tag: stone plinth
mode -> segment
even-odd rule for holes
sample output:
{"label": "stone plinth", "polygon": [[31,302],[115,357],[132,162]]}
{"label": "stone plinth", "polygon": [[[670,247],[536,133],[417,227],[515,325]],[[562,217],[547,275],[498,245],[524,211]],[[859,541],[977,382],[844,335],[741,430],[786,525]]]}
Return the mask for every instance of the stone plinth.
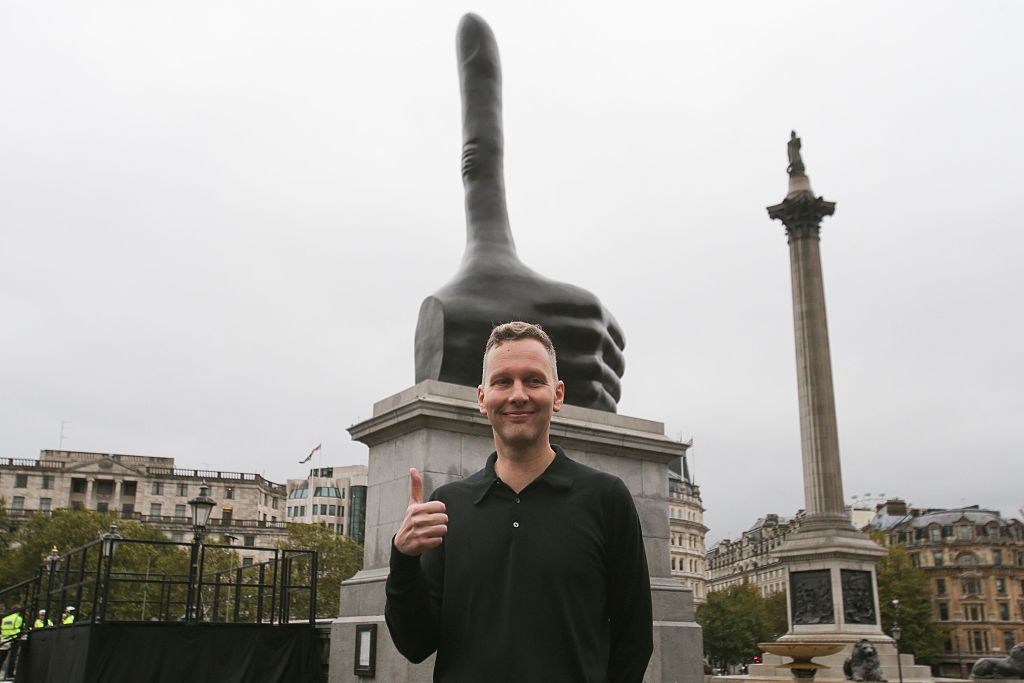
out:
{"label": "stone plinth", "polygon": [[[415,467],[423,474],[425,498],[436,487],[479,471],[494,448],[490,425],[478,410],[474,388],[428,380],[375,404],[372,417],[350,428],[353,438],[370,446],[369,457],[364,569],[342,586],[340,618],[334,622],[331,641],[330,683],[365,680],[353,675],[356,624],[378,624],[375,680],[394,682],[432,680],[433,657],[418,665],[409,664],[395,649],[384,622],[384,590],[392,537],[397,530],[409,501],[408,468]],[[640,517],[651,576],[655,649],[645,679],[647,683],[700,683],[703,679],[701,633],[695,621],[692,594],[669,575],[668,486],[667,463],[685,453],[685,446],[666,437],[662,423],[567,405],[552,419],[551,440],[564,448],[571,459],[619,476],[631,491]]]}

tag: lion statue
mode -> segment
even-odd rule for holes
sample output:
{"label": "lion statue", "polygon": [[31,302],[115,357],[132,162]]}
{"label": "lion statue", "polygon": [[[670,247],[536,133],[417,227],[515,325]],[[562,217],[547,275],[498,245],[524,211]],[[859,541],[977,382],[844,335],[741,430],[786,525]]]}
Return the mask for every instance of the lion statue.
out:
{"label": "lion statue", "polygon": [[862,639],[854,645],[852,655],[844,661],[843,669],[847,679],[855,681],[864,681],[883,682],[887,681],[882,674],[877,651],[874,645],[867,639]]}
{"label": "lion statue", "polygon": [[981,658],[977,660],[972,669],[971,678],[1000,678],[1007,679],[1024,678],[1024,643],[1017,643],[1009,652],[1007,657],[1001,658]]}

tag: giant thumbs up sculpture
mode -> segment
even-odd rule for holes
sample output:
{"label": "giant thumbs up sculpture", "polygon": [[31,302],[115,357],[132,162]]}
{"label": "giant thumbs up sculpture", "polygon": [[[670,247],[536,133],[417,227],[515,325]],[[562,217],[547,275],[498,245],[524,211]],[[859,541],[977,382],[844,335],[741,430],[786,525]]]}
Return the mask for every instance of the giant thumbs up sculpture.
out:
{"label": "giant thumbs up sculpture", "polygon": [[518,259],[508,219],[504,183],[500,61],[493,33],[480,17],[467,13],[459,25],[457,41],[463,117],[462,175],[465,189],[467,240],[462,262],[453,279],[421,304],[415,339],[416,382],[431,379],[476,387],[481,381],[483,348],[493,325],[517,319],[542,324],[557,348],[559,378],[565,382],[565,403],[614,412],[621,394],[620,379],[624,371],[624,337],[617,322],[595,295],[576,286],[551,280],[533,271]]}

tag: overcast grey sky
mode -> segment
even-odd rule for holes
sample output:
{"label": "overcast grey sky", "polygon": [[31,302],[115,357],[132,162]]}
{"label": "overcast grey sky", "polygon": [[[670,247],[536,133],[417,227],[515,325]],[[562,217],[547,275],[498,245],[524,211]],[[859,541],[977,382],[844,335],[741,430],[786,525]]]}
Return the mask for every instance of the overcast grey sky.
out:
{"label": "overcast grey sky", "polygon": [[531,268],[597,292],[625,329],[627,366],[620,412],[665,422],[668,435],[695,440],[694,472],[703,492],[710,541],[737,534],[766,512],[791,513],[803,506],[787,241],[764,210],[786,194],[786,140],[797,129],[814,190],[838,205],[823,225],[822,248],[846,494],[888,493],[928,507],[978,503],[1013,515],[1022,506],[1020,452],[1024,440],[1021,187],[1024,180],[1021,2],[698,2],[652,4],[535,2],[8,2],[0,6],[0,456],[29,458],[57,445],[66,419],[64,448],[176,457],[180,466],[261,472],[278,482],[305,470],[296,462],[322,441],[324,465],[365,462],[366,447],[350,441],[345,428],[370,415],[372,403],[413,383],[413,334],[419,303],[455,273],[463,243],[460,110],[453,37],[462,12],[475,11],[492,24],[503,56],[508,202],[519,255]]}

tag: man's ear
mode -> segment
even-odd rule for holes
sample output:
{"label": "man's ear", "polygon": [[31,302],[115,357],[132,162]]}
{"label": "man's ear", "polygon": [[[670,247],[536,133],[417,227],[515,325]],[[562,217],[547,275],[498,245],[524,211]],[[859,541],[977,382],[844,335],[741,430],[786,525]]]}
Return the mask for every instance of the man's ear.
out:
{"label": "man's ear", "polygon": [[479,411],[482,415],[486,415],[486,409],[484,403],[484,390],[483,385],[478,385],[477,390],[478,407]]}
{"label": "man's ear", "polygon": [[556,385],[553,406],[553,412],[559,412],[562,407],[564,399],[564,393],[565,387],[563,381],[559,380]]}

